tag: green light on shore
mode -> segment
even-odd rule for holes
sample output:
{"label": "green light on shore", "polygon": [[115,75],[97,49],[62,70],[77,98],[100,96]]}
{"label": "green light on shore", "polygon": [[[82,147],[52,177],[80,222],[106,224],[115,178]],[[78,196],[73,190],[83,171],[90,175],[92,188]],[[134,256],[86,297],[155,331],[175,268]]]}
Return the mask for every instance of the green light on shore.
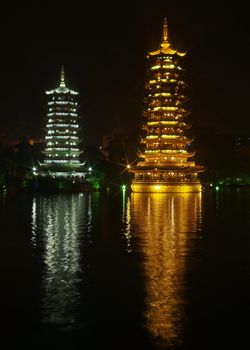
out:
{"label": "green light on shore", "polygon": [[122,185],[122,187],[121,185],[122,191],[126,191],[126,185]]}
{"label": "green light on shore", "polygon": [[93,185],[94,190],[100,190],[101,186],[99,182],[100,181],[95,181],[94,180]]}
{"label": "green light on shore", "polygon": [[219,191],[219,186],[216,186],[215,189],[217,191]]}

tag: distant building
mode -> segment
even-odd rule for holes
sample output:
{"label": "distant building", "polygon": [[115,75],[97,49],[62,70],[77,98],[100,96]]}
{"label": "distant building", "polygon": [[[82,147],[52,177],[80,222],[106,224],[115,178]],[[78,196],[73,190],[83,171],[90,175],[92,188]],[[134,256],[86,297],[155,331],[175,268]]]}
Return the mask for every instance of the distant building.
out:
{"label": "distant building", "polygon": [[18,138],[12,138],[8,137],[3,133],[1,133],[0,136],[0,146],[12,148],[14,148],[20,143],[20,139]]}
{"label": "distant building", "polygon": [[113,128],[112,133],[110,134],[106,134],[102,136],[102,145],[100,148],[105,157],[108,159],[110,155],[110,147],[115,138],[119,137],[120,138],[125,137],[124,134],[124,130],[121,128]]}
{"label": "distant building", "polygon": [[29,138],[28,141],[29,145],[33,146],[35,145],[39,145],[43,143],[43,139],[41,138],[37,138],[31,137],[33,138]]}
{"label": "distant building", "polygon": [[140,141],[144,146],[144,151],[140,155],[141,159],[136,166],[131,166],[129,170],[134,174],[134,178],[132,182],[132,191],[137,192],[197,192],[201,191],[201,185],[197,174],[202,171],[204,167],[196,165],[192,158],[196,152],[189,152],[188,147],[193,140],[186,136],[186,130],[190,127],[184,120],[188,113],[183,106],[186,99],[183,92],[186,85],[183,80],[183,70],[180,64],[181,59],[185,54],[172,49],[169,42],[168,37],[167,23],[165,19],[163,27],[163,38],[159,50],[148,53],[148,75],[146,87],[147,93],[146,103],[147,105],[144,116],[143,127],[145,134]]}
{"label": "distant building", "polygon": [[235,159],[236,159],[238,166],[242,166],[246,169],[250,169],[250,135],[243,135],[235,137],[234,142]]}
{"label": "distant building", "polygon": [[235,151],[236,159],[244,160],[250,162],[250,135],[242,135],[244,136],[239,136],[235,137],[235,141],[234,143],[235,147]]}
{"label": "distant building", "polygon": [[49,96],[46,129],[46,135],[44,141],[45,145],[44,154],[45,155],[43,163],[41,165],[41,175],[57,177],[78,177],[82,178],[85,174],[84,169],[84,164],[80,162],[79,157],[80,153],[79,144],[80,140],[79,133],[80,128],[79,126],[78,103],[77,101],[79,93],[68,88],[65,83],[64,76],[64,70],[62,66],[60,84],[58,88],[45,92]]}

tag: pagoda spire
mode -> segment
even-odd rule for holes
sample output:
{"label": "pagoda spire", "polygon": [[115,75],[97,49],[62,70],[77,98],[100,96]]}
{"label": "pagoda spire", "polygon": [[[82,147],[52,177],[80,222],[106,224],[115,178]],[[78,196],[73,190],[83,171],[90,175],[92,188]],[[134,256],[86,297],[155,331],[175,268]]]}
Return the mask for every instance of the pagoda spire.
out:
{"label": "pagoda spire", "polygon": [[171,55],[175,54],[182,57],[183,55],[184,57],[186,53],[182,52],[178,52],[178,51],[173,49],[169,41],[168,29],[168,25],[166,17],[164,18],[162,36],[160,46],[158,50],[150,52],[149,53],[150,56],[155,56],[161,53],[165,54],[169,54]]}
{"label": "pagoda spire", "polygon": [[164,18],[163,29],[163,41],[164,43],[168,42],[168,26],[166,17]]}
{"label": "pagoda spire", "polygon": [[61,69],[61,77],[60,75],[61,78],[60,83],[60,87],[65,87],[65,82],[64,77],[65,79],[64,74],[65,76],[64,71],[64,67],[62,64]]}

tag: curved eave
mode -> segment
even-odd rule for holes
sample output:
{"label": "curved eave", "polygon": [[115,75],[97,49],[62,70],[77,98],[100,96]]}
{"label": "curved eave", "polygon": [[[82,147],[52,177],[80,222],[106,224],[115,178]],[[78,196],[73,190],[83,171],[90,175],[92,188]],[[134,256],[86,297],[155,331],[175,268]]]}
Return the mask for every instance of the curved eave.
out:
{"label": "curved eave", "polygon": [[161,55],[160,54],[162,53],[168,55],[177,55],[181,57],[184,57],[186,54],[186,52],[179,52],[176,50],[174,50],[169,47],[163,47],[155,51],[149,52],[147,53],[151,56]]}
{"label": "curved eave", "polygon": [[166,157],[167,156],[172,157],[187,158],[185,159],[193,157],[196,153],[196,151],[190,152],[184,152],[186,153],[176,151],[175,153],[173,152],[171,152],[171,153],[166,150],[158,150],[155,152],[150,152],[150,150],[146,150],[141,156],[142,158],[151,157],[153,158],[158,156],[162,156]]}
{"label": "curved eave", "polygon": [[51,168],[52,166],[63,167],[67,166],[74,167],[80,167],[84,166],[86,162],[80,163],[81,162],[77,163],[73,163],[69,161],[70,162],[65,163],[61,163],[53,162],[53,161],[49,163],[40,163],[39,165],[42,167],[47,167]]}
{"label": "curved eave", "polygon": [[79,93],[73,90],[71,90],[66,87],[59,87],[53,90],[49,90],[45,92],[47,95],[56,94],[66,94],[68,93],[74,95],[79,95]]}
{"label": "curved eave", "polygon": [[196,172],[202,172],[206,171],[206,168],[203,166],[196,165],[195,168]]}
{"label": "curved eave", "polygon": [[194,173],[203,172],[205,169],[203,167],[199,166],[191,166],[187,165],[179,166],[175,166],[172,164],[170,165],[160,166],[154,165],[156,166],[147,166],[149,165],[141,166],[136,166],[131,168],[130,171],[131,172],[137,172],[150,171],[154,173],[154,172],[161,171],[179,171],[183,173]]}
{"label": "curved eave", "polygon": [[184,137],[180,135],[181,136],[177,135],[179,136],[175,138],[168,138],[157,136],[153,138],[143,138],[141,139],[141,143],[148,143],[158,141],[167,141],[171,143],[180,143],[178,142],[185,143],[190,143],[194,140],[192,139],[186,138],[184,135]]}

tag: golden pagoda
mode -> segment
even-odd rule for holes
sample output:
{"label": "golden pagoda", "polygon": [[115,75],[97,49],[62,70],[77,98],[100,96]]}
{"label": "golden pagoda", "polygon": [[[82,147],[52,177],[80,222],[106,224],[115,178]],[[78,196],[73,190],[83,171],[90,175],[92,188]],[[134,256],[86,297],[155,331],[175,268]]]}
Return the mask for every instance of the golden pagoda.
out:
{"label": "golden pagoda", "polygon": [[147,94],[146,99],[146,109],[144,114],[143,127],[145,134],[140,141],[144,146],[144,151],[138,156],[142,159],[133,167],[128,170],[134,174],[131,187],[133,192],[201,192],[201,185],[197,174],[205,169],[201,166],[197,166],[192,159],[195,153],[187,150],[193,140],[186,136],[185,132],[190,126],[185,121],[185,117],[190,113],[182,107],[186,100],[183,91],[186,85],[182,79],[183,71],[180,62],[185,54],[171,48],[168,38],[168,31],[167,22],[165,18],[163,26],[163,36],[160,47],[157,51],[149,52],[147,56],[148,62],[148,77],[146,87]]}

